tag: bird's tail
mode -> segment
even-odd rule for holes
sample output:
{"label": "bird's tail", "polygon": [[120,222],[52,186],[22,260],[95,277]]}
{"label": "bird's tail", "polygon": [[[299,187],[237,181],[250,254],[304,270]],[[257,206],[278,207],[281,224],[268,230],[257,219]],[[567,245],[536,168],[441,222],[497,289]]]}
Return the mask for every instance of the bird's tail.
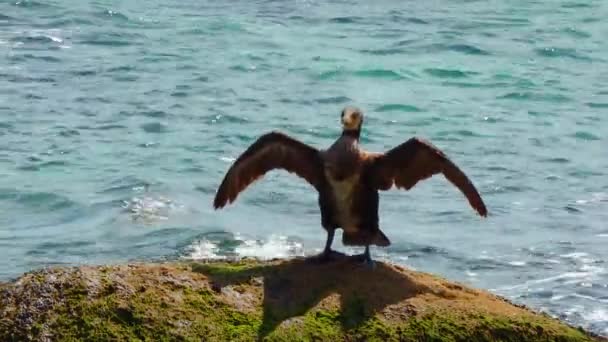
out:
{"label": "bird's tail", "polygon": [[379,229],[378,229],[374,237],[374,241],[373,244],[383,247],[389,246],[391,243],[387,236]]}
{"label": "bird's tail", "polygon": [[377,228],[374,232],[365,231],[361,231],[354,233],[350,233],[345,231],[342,236],[343,245],[359,246],[372,245],[376,245],[381,247],[385,247],[390,245],[391,243],[384,233]]}

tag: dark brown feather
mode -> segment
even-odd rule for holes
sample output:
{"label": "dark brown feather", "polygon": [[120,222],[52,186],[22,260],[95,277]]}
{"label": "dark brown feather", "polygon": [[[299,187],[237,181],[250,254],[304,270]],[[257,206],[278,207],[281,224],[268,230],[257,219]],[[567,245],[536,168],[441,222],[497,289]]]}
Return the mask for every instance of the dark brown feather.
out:
{"label": "dark brown feather", "polygon": [[367,154],[366,159],[371,163],[373,183],[378,190],[388,190],[394,185],[398,188],[410,189],[420,181],[428,178],[440,172],[464,194],[473,208],[482,216],[487,216],[487,209],[476,188],[465,174],[440,150],[429,142],[415,137],[390,150],[383,154]]}
{"label": "dark brown feather", "polygon": [[214,201],[214,208],[218,209],[235,200],[240,192],[267,172],[276,169],[282,169],[295,174],[303,178],[318,190],[322,181],[322,164],[319,152],[317,149],[279,132],[271,132],[262,136],[237,158],[226,174],[216,194]]}

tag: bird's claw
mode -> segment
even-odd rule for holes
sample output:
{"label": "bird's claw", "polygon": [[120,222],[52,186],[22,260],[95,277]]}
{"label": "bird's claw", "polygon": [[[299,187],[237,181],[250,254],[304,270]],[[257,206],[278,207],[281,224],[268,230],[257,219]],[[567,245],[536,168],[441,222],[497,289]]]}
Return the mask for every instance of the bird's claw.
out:
{"label": "bird's claw", "polygon": [[375,269],[376,267],[376,262],[371,258],[369,254],[363,253],[361,254],[353,255],[354,260],[359,264],[364,267],[370,269]]}
{"label": "bird's claw", "polygon": [[376,268],[376,262],[373,260],[369,259],[365,259],[361,264],[366,268],[372,270]]}

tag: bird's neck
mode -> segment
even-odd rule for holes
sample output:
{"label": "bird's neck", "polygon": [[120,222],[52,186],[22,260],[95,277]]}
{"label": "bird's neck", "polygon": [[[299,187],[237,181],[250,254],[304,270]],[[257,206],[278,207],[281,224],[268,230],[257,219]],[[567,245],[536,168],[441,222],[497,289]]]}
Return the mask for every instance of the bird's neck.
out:
{"label": "bird's neck", "polygon": [[344,137],[348,137],[353,138],[357,141],[359,141],[361,129],[345,129],[344,131],[343,129],[342,136]]}

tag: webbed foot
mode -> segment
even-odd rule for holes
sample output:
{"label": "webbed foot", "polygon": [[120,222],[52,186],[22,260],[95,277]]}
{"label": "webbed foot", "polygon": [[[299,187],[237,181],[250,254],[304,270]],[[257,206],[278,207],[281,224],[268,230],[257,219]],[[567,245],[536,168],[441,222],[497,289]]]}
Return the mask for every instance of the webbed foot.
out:
{"label": "webbed foot", "polygon": [[355,255],[352,257],[365,267],[370,269],[374,269],[376,267],[376,263],[375,262],[371,257],[369,249],[369,246],[367,246],[366,245],[365,252],[361,254]]}
{"label": "webbed foot", "polygon": [[362,264],[364,267],[372,270],[376,268],[376,262],[374,260],[370,259],[365,259],[362,263]]}
{"label": "webbed foot", "polygon": [[345,257],[344,253],[339,252],[329,249],[330,250],[326,250],[319,254],[307,258],[308,261],[316,263],[325,263],[337,260],[337,259]]}

